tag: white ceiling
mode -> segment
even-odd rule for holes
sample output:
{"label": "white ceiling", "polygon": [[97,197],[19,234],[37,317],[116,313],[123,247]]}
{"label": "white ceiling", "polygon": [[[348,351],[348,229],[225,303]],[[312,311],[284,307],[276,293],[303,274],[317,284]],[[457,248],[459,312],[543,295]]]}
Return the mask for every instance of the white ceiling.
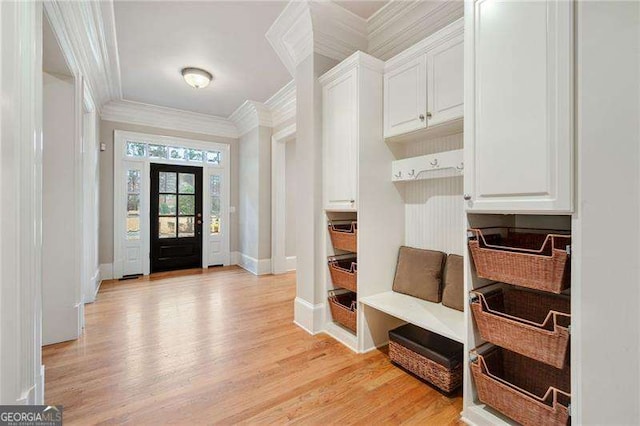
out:
{"label": "white ceiling", "polygon": [[[288,72],[265,37],[265,33],[286,5],[285,1],[211,1],[207,2],[175,1],[152,2],[150,1],[115,1],[115,17],[123,93],[123,99],[226,117],[247,99],[263,102],[292,79]],[[202,67],[215,75],[215,81],[205,89],[193,89],[183,81],[180,72],[186,66]]]}
{"label": "white ceiling", "polygon": [[361,17],[367,19],[389,2],[389,0],[383,1],[357,0],[346,0],[338,1],[336,0],[335,2],[344,8]]}
{"label": "white ceiling", "polygon": [[[287,1],[256,1],[234,0],[198,1],[137,1],[115,0],[115,20],[121,75],[123,98],[127,100],[226,117],[246,100],[265,101],[292,79],[265,36],[266,32],[285,7]],[[183,80],[179,71],[188,66],[203,68],[215,76],[213,83],[205,89],[192,89]],[[389,1],[348,0],[335,3],[365,19],[369,18]]]}

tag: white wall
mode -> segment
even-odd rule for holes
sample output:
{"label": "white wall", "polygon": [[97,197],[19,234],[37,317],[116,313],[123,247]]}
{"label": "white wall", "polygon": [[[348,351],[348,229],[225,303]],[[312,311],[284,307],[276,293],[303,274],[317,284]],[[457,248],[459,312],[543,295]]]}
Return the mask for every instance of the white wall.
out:
{"label": "white wall", "polygon": [[[463,209],[463,178],[461,176],[439,179],[428,179],[397,184],[403,193],[403,199],[405,203],[405,244],[412,247],[435,250],[462,255],[463,251],[463,241],[460,237],[464,230],[464,217],[460,213]],[[412,157],[463,148],[463,133],[406,144],[405,151],[402,157]]]}
{"label": "white wall", "polygon": [[75,210],[75,142],[75,89],[73,79],[60,78],[44,73],[43,92],[43,206],[42,288],[43,308],[43,345],[74,339],[78,337],[79,323],[79,280],[76,274],[77,251],[70,244],[70,232],[73,232],[74,222],[79,220]]}
{"label": "white wall", "polygon": [[[240,262],[242,266],[255,273],[263,273],[270,269],[271,245],[271,128],[258,126],[240,136],[239,145],[239,184],[238,224],[239,246],[238,250],[245,260]],[[254,262],[261,262],[265,266],[258,267]]]}
{"label": "white wall", "polygon": [[0,96],[2,103],[0,110],[0,404],[43,404],[44,381],[41,360],[41,274],[40,264],[41,242],[41,180],[42,112],[41,108],[42,86],[42,63],[41,59],[42,35],[42,2],[0,2]]}
{"label": "white wall", "polygon": [[83,294],[83,303],[93,302],[100,282],[98,257],[99,225],[99,190],[100,178],[98,133],[96,112],[92,111],[83,113],[83,232]]}
{"label": "white wall", "polygon": [[580,325],[572,328],[572,358],[574,387],[572,398],[579,408],[573,419],[574,424],[597,425],[628,425],[640,423],[640,176],[639,172],[640,150],[640,2],[586,1],[577,3],[577,59],[576,63],[577,81],[577,205],[573,226],[576,237],[572,244],[574,252],[572,299],[573,324]]}
{"label": "white wall", "polygon": [[286,190],[285,201],[286,208],[285,217],[285,256],[291,257],[296,255],[296,177],[295,173],[296,169],[296,140],[285,142],[285,192]]}

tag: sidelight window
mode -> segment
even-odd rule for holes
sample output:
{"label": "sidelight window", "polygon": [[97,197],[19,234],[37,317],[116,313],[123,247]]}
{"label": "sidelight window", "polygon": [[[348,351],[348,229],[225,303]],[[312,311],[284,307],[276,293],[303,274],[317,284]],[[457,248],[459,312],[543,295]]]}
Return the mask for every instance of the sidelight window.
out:
{"label": "sidelight window", "polygon": [[127,171],[127,203],[126,236],[127,240],[140,240],[140,200],[141,178],[141,170],[131,169]]}

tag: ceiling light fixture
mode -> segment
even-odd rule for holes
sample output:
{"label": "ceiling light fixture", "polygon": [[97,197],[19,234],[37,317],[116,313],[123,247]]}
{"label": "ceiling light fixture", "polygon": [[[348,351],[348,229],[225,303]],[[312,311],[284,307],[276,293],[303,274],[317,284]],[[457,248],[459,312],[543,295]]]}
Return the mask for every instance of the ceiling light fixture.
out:
{"label": "ceiling light fixture", "polygon": [[213,75],[205,70],[198,68],[190,67],[182,69],[181,73],[186,83],[195,88],[198,89],[207,87],[213,79]]}

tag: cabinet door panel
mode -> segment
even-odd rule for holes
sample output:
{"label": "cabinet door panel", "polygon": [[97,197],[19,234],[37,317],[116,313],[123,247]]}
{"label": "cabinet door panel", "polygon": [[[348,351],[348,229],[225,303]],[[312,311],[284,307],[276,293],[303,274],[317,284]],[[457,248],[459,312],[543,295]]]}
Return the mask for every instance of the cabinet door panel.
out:
{"label": "cabinet door panel", "polygon": [[323,134],[324,146],[324,163],[325,207],[330,210],[348,210],[356,208],[357,180],[357,110],[356,106],[357,96],[357,69],[349,73],[324,87],[323,92],[323,98],[324,130]]}
{"label": "cabinet door panel", "polygon": [[467,153],[466,190],[472,197],[467,209],[476,211],[571,212],[572,206],[572,2],[559,1],[533,2],[507,2],[480,0],[475,2],[474,17],[467,17],[468,33],[473,35],[467,59],[467,71],[474,77],[466,80],[469,85],[467,93],[471,114],[467,114],[465,132]]}
{"label": "cabinet door panel", "polygon": [[422,56],[386,73],[384,77],[384,120],[385,138],[421,129],[426,127],[426,91],[426,58]]}
{"label": "cabinet door panel", "polygon": [[461,35],[440,45],[427,53],[428,99],[428,112],[432,115],[428,120],[428,126],[435,125],[451,120],[463,117],[464,91],[464,51],[463,36]]}

